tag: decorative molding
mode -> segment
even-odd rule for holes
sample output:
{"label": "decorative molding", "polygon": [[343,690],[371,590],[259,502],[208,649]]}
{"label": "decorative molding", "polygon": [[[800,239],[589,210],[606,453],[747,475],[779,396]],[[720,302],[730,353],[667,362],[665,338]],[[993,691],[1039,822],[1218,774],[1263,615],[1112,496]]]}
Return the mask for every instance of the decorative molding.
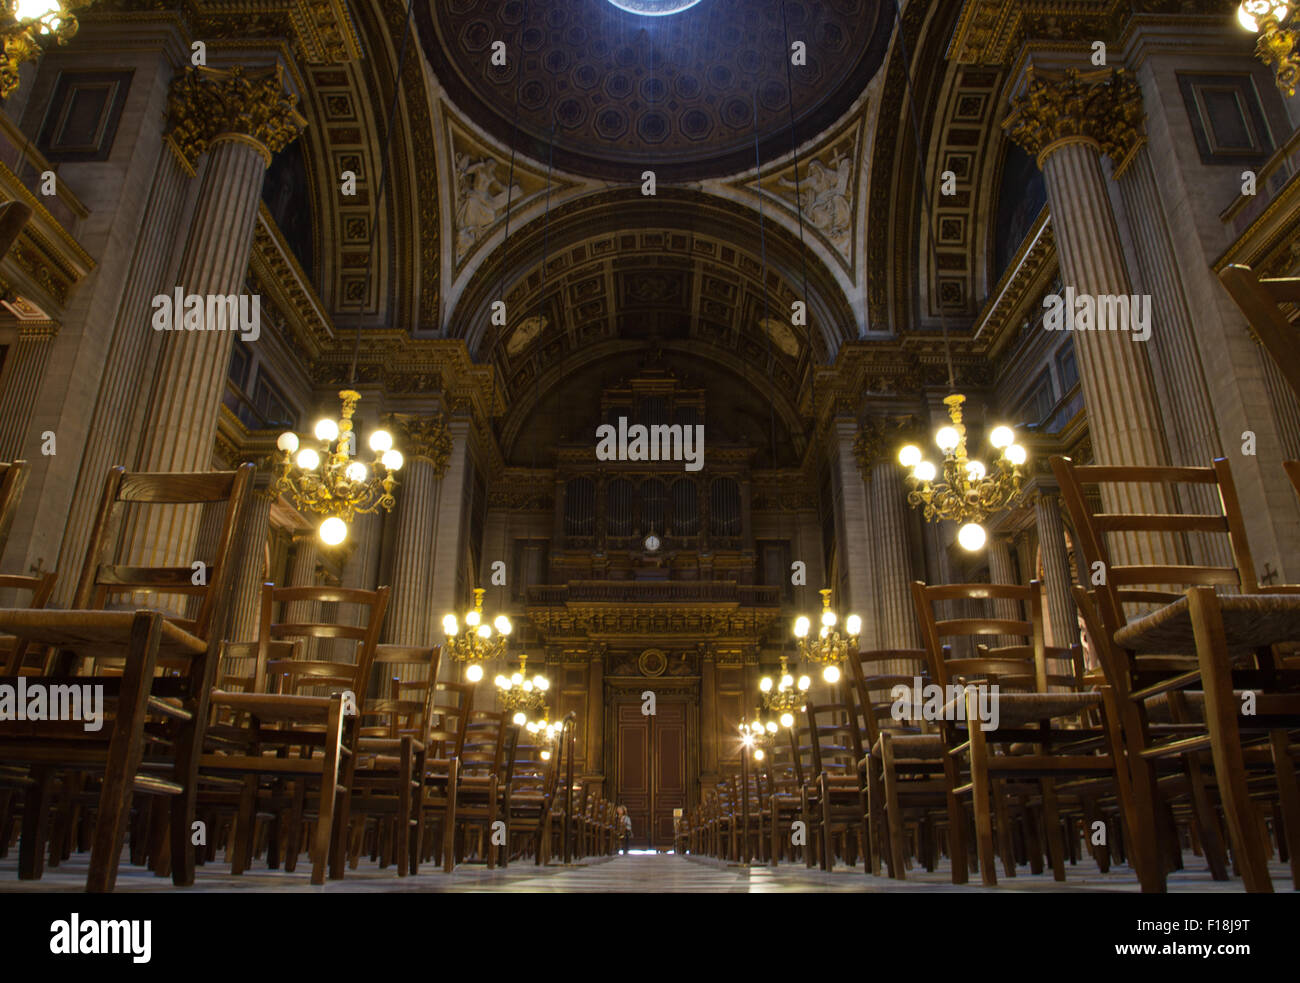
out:
{"label": "decorative molding", "polygon": [[283,67],[278,64],[262,70],[249,70],[242,66],[224,69],[192,65],[172,79],[165,136],[183,162],[193,171],[200,156],[218,139],[234,137],[250,140],[260,149],[268,167],[272,157],[300,134],[308,122],[297,109],[298,97],[286,88]]}
{"label": "decorative molding", "polygon": [[446,473],[453,445],[453,439],[447,426],[445,417],[441,412],[430,416],[417,416],[406,414],[392,414],[389,418],[400,432],[400,441],[396,445],[408,461],[419,459],[429,462],[432,466],[435,476],[440,478]]}
{"label": "decorative molding", "polygon": [[1085,72],[1072,68],[1060,73],[1031,67],[1027,71],[1027,90],[1011,100],[1011,112],[1002,124],[1009,138],[1037,158],[1040,168],[1054,151],[1065,144],[1083,142],[1094,144],[1114,162],[1116,178],[1125,169],[1145,140],[1144,126],[1145,118],[1140,87],[1125,69],[1103,69]]}

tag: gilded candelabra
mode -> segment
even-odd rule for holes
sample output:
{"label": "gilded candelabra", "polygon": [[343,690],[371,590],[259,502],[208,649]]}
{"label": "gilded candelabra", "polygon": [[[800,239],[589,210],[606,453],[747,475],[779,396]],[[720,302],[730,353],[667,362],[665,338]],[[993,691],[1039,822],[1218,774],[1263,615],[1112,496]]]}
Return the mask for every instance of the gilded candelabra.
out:
{"label": "gilded candelabra", "polygon": [[1300,60],[1295,53],[1300,31],[1285,24],[1293,11],[1291,3],[1280,0],[1243,0],[1238,7],[1237,20],[1244,30],[1258,34],[1256,56],[1263,62],[1273,68],[1278,88],[1294,97],[1300,77]]}
{"label": "gilded candelabra", "polygon": [[444,616],[442,625],[446,638],[445,646],[453,661],[467,663],[466,678],[471,682],[477,683],[483,677],[482,662],[505,656],[512,627],[510,620],[503,613],[490,622],[483,616],[482,603],[485,588],[474,588],[474,607],[463,616],[466,631],[462,634],[460,624],[454,613],[449,613]]}
{"label": "gilded candelabra", "polygon": [[754,721],[741,721],[738,727],[742,747],[749,750],[755,761],[762,761],[773,745],[779,729],[776,721],[770,720],[765,722],[761,720],[761,715],[756,709]]}
{"label": "gilded candelabra", "polygon": [[545,703],[546,693],[550,687],[550,680],[539,673],[530,679],[526,673],[526,654],[520,654],[519,670],[510,676],[499,674],[494,681],[498,691],[498,698],[507,712],[512,714],[513,722],[523,726],[536,714],[545,715]]}
{"label": "gilded candelabra", "polygon": [[0,34],[4,41],[4,56],[0,66],[0,99],[8,99],[19,86],[19,69],[22,63],[38,59],[44,51],[43,46],[51,40],[64,45],[78,30],[77,11],[89,5],[94,0],[5,0],[0,10]]}
{"label": "gilded candelabra", "polygon": [[811,683],[808,675],[801,675],[797,682],[788,669],[787,658],[782,654],[780,661],[780,675],[775,679],[766,675],[760,682],[760,692],[764,707],[778,717],[782,726],[789,728],[793,726],[795,712],[802,709]]}
{"label": "gilded candelabra", "polygon": [[339,421],[324,418],[316,422],[313,433],[321,448],[301,447],[298,435],[290,431],[281,434],[276,444],[283,454],[276,490],[288,494],[299,509],[326,517],[319,527],[319,536],[329,545],[339,545],[346,537],[349,524],[355,515],[391,510],[395,502],[393,495],[394,475],[404,464],[403,454],[392,448],[392,436],[383,429],[372,432],[368,442],[376,457],[368,466],[355,458],[356,436],[353,431],[353,417],[360,394],[352,390],[342,390],[339,395],[342,404]]}
{"label": "gilded candelabra", "polygon": [[924,459],[920,448],[908,444],[899,453],[899,462],[910,470],[908,504],[923,507],[927,521],[953,520],[959,524],[958,541],[967,550],[979,550],[986,543],[986,533],[982,525],[992,513],[1011,508],[1021,491],[1027,454],[1023,446],[1016,444],[1014,431],[1005,426],[994,427],[989,439],[994,449],[1000,452],[990,473],[983,462],[968,457],[961,409],[965,396],[954,394],[944,399],[952,424],[940,428],[935,435],[935,443],[945,455],[941,480],[934,464]]}
{"label": "gilded candelabra", "polygon": [[846,635],[842,636],[838,630],[838,616],[830,607],[832,590],[828,588],[819,591],[823,600],[823,607],[820,617],[820,627],[816,636],[810,637],[811,621],[804,615],[796,619],[793,629],[801,658],[823,666],[823,677],[826,682],[834,684],[840,680],[840,666],[849,654],[857,652],[862,620],[857,614],[850,614],[845,620]]}

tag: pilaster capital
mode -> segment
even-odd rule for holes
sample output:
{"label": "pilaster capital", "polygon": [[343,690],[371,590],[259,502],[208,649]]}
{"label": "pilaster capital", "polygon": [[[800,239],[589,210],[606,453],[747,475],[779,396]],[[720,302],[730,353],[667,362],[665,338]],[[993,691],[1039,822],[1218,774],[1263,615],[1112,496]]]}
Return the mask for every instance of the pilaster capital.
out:
{"label": "pilaster capital", "polygon": [[1125,69],[1102,69],[1084,72],[1072,68],[1060,73],[1031,67],[1027,70],[1027,89],[1011,100],[1011,111],[1002,125],[1009,138],[1036,157],[1040,169],[1051,154],[1063,146],[1073,143],[1089,143],[1115,163],[1117,174],[1124,169],[1145,140],[1144,126],[1145,116],[1140,88]]}
{"label": "pilaster capital", "polygon": [[922,428],[920,420],[911,413],[870,418],[861,425],[854,443],[854,452],[863,480],[870,480],[874,466],[882,462],[889,463],[901,444],[921,439]]}
{"label": "pilaster capital", "polygon": [[439,413],[431,416],[420,416],[408,414],[392,414],[389,419],[400,435],[399,449],[408,460],[424,460],[432,465],[435,475],[440,478],[447,470],[453,446],[453,438],[443,414]]}
{"label": "pilaster capital", "polygon": [[283,66],[277,65],[251,71],[241,66],[225,69],[192,65],[173,79],[169,96],[168,117],[165,134],[170,145],[185,165],[194,172],[199,157],[218,139],[230,139],[248,143],[260,153],[268,167],[273,156],[299,135],[308,123],[297,109],[298,98],[285,84]]}

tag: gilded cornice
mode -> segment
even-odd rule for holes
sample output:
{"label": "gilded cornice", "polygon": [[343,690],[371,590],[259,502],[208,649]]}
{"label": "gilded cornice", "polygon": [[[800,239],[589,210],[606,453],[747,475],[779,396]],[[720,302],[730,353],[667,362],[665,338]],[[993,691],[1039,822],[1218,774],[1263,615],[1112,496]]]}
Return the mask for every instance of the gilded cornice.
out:
{"label": "gilded cornice", "polygon": [[0,195],[5,200],[21,201],[32,208],[32,215],[5,259],[5,265],[12,264],[47,296],[36,300],[53,300],[59,307],[64,305],[72,288],[97,265],[72,235],[24,185],[9,167],[0,162]]}
{"label": "gilded cornice", "polygon": [[296,259],[264,203],[260,202],[250,262],[250,277],[256,292],[264,294],[282,316],[286,339],[307,365],[320,358],[324,348],[337,340],[338,333],[327,310],[317,294],[309,278]]}
{"label": "gilded cornice", "polygon": [[268,167],[273,156],[298,136],[308,123],[297,109],[298,96],[286,89],[283,66],[277,64],[261,70],[249,70],[241,66],[225,69],[202,66],[187,68],[173,79],[169,96],[166,137],[182,161],[193,171],[199,158],[218,138],[248,139],[262,154]]}
{"label": "gilded cornice", "polygon": [[1016,326],[1027,305],[1032,302],[1058,266],[1055,238],[1048,208],[1044,208],[976,319],[974,336],[986,342],[991,356],[995,356],[1003,341]]}
{"label": "gilded cornice", "polygon": [[1060,73],[1031,67],[1027,72],[1027,89],[1011,100],[1011,111],[1002,125],[1009,138],[1037,158],[1040,169],[1055,150],[1069,143],[1086,142],[1096,146],[1114,162],[1116,177],[1125,168],[1145,140],[1145,116],[1140,88],[1125,69],[1101,69],[1084,73],[1072,68]]}

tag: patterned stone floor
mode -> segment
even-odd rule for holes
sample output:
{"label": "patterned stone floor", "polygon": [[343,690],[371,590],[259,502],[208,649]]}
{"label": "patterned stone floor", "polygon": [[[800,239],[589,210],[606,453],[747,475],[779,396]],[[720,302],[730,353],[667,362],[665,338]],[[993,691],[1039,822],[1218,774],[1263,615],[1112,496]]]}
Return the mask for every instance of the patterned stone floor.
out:
{"label": "patterned stone floor", "polygon": [[[903,882],[865,876],[861,870],[842,867],[829,873],[785,863],[776,869],[758,865],[745,868],[708,859],[646,853],[596,859],[568,868],[556,864],[540,870],[530,862],[518,862],[502,870],[489,871],[481,865],[465,864],[449,875],[428,866],[418,876],[399,879],[393,869],[383,870],[364,862],[341,881],[313,888],[304,862],[294,874],[257,868],[241,877],[231,877],[224,863],[201,868],[192,892],[431,893],[458,892],[624,893],[697,893],[850,892],[873,893],[907,892],[930,893],[999,891],[1008,892],[1137,892],[1136,878],[1126,866],[1101,875],[1091,863],[1068,867],[1065,884],[1054,882],[1049,875],[1032,876],[1024,868],[1015,879],[1002,878],[997,889],[985,889],[978,883],[952,886],[946,865],[933,873],[914,869]],[[82,891],[87,861],[82,855],[47,873],[38,883],[17,881],[15,852],[0,862],[0,893],[26,892],[53,893]],[[1169,876],[1170,893],[1241,893],[1242,881],[1214,882],[1197,857],[1185,857],[1187,869]],[[152,893],[172,891],[171,883],[123,862],[117,891]],[[1276,891],[1290,890],[1289,870],[1277,862],[1270,866]]]}

